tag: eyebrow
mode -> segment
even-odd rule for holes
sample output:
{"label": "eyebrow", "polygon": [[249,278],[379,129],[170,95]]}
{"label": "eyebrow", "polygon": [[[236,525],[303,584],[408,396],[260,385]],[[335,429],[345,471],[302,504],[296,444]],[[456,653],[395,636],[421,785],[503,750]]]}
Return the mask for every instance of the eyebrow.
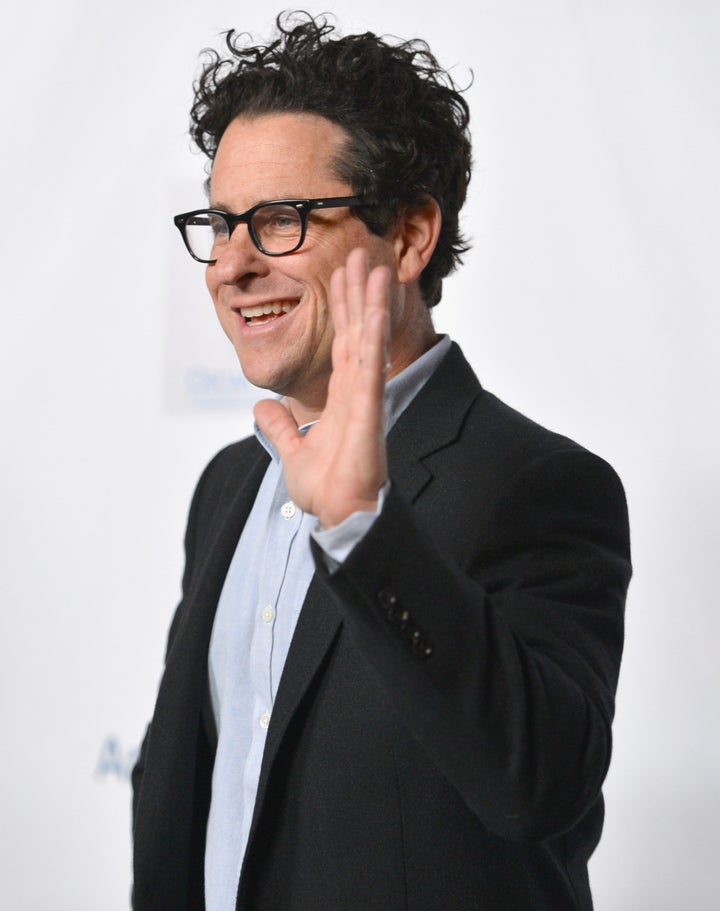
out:
{"label": "eyebrow", "polygon": [[208,200],[208,207],[212,209],[219,210],[225,212],[229,214],[235,214],[231,208],[220,203],[214,203],[210,200]]}

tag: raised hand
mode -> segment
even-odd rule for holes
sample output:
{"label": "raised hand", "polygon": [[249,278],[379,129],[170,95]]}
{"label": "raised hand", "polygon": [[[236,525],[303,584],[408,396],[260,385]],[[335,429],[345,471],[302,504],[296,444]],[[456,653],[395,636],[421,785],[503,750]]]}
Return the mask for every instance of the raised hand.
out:
{"label": "raised hand", "polygon": [[277,449],[283,464],[287,487],[293,501],[305,511],[317,516],[323,527],[332,528],[357,510],[375,511],[379,490],[388,478],[385,439],[384,389],[389,351],[389,270],[383,266],[369,270],[365,250],[358,249],[351,252],[345,265],[334,272],[330,288],[334,338],[332,350],[332,368],[326,404],[320,421],[303,437],[288,410],[277,400],[263,400],[255,406],[254,414],[259,427]]}

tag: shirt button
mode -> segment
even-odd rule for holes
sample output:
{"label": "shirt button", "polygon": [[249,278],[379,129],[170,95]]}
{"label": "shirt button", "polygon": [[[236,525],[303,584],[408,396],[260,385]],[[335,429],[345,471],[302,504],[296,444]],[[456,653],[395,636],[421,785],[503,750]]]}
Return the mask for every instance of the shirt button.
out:
{"label": "shirt button", "polygon": [[271,717],[269,712],[265,712],[260,716],[259,723],[262,729],[267,730],[270,722],[270,717]]}
{"label": "shirt button", "polygon": [[292,501],[288,501],[282,505],[281,510],[281,515],[286,519],[290,519],[294,517],[296,513],[296,506]]}
{"label": "shirt button", "polygon": [[274,620],[275,612],[272,606],[268,605],[262,611],[262,618],[265,623],[270,623]]}

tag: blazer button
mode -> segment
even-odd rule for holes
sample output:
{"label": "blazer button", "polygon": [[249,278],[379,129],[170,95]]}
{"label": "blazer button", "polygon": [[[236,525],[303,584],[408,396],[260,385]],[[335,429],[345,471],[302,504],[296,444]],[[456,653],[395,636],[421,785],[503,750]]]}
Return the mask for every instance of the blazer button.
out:
{"label": "blazer button", "polygon": [[386,609],[394,608],[397,604],[397,597],[393,592],[387,589],[383,589],[378,594],[378,599],[382,607]]}
{"label": "blazer button", "polygon": [[386,618],[389,622],[394,623],[397,621],[397,597],[392,591],[385,589],[378,592],[378,599],[382,608],[385,610]]}
{"label": "blazer button", "polygon": [[433,647],[428,641],[421,636],[420,638],[412,643],[412,652],[422,659],[428,659],[433,653]]}

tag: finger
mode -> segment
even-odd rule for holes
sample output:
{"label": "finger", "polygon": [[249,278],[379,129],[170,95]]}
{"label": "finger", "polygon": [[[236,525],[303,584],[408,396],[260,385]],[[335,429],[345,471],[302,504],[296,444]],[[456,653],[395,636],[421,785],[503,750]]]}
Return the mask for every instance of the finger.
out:
{"label": "finger", "polygon": [[378,310],[384,314],[388,314],[389,310],[390,292],[390,283],[391,277],[390,270],[385,266],[377,266],[368,274],[365,293],[366,299],[366,311],[374,310]]}
{"label": "finger", "polygon": [[383,266],[379,266],[372,270],[368,278],[366,292],[366,309],[365,313],[363,361],[366,361],[373,370],[379,370],[384,373],[387,365],[389,352],[390,338],[389,301],[390,293],[390,270]]}
{"label": "finger", "polygon": [[368,275],[368,261],[366,251],[362,248],[358,248],[351,251],[346,261],[346,286],[348,319],[350,327],[357,329],[361,329],[363,323],[366,303],[366,291]]}
{"label": "finger", "polygon": [[256,403],[253,410],[255,420],[259,428],[276,450],[282,460],[292,453],[303,438],[292,416],[286,407],[279,400],[265,399]]}
{"label": "finger", "polygon": [[344,265],[335,269],[331,277],[330,286],[330,303],[334,332],[336,337],[343,334],[347,331],[348,318],[347,313],[347,279],[345,266]]}

